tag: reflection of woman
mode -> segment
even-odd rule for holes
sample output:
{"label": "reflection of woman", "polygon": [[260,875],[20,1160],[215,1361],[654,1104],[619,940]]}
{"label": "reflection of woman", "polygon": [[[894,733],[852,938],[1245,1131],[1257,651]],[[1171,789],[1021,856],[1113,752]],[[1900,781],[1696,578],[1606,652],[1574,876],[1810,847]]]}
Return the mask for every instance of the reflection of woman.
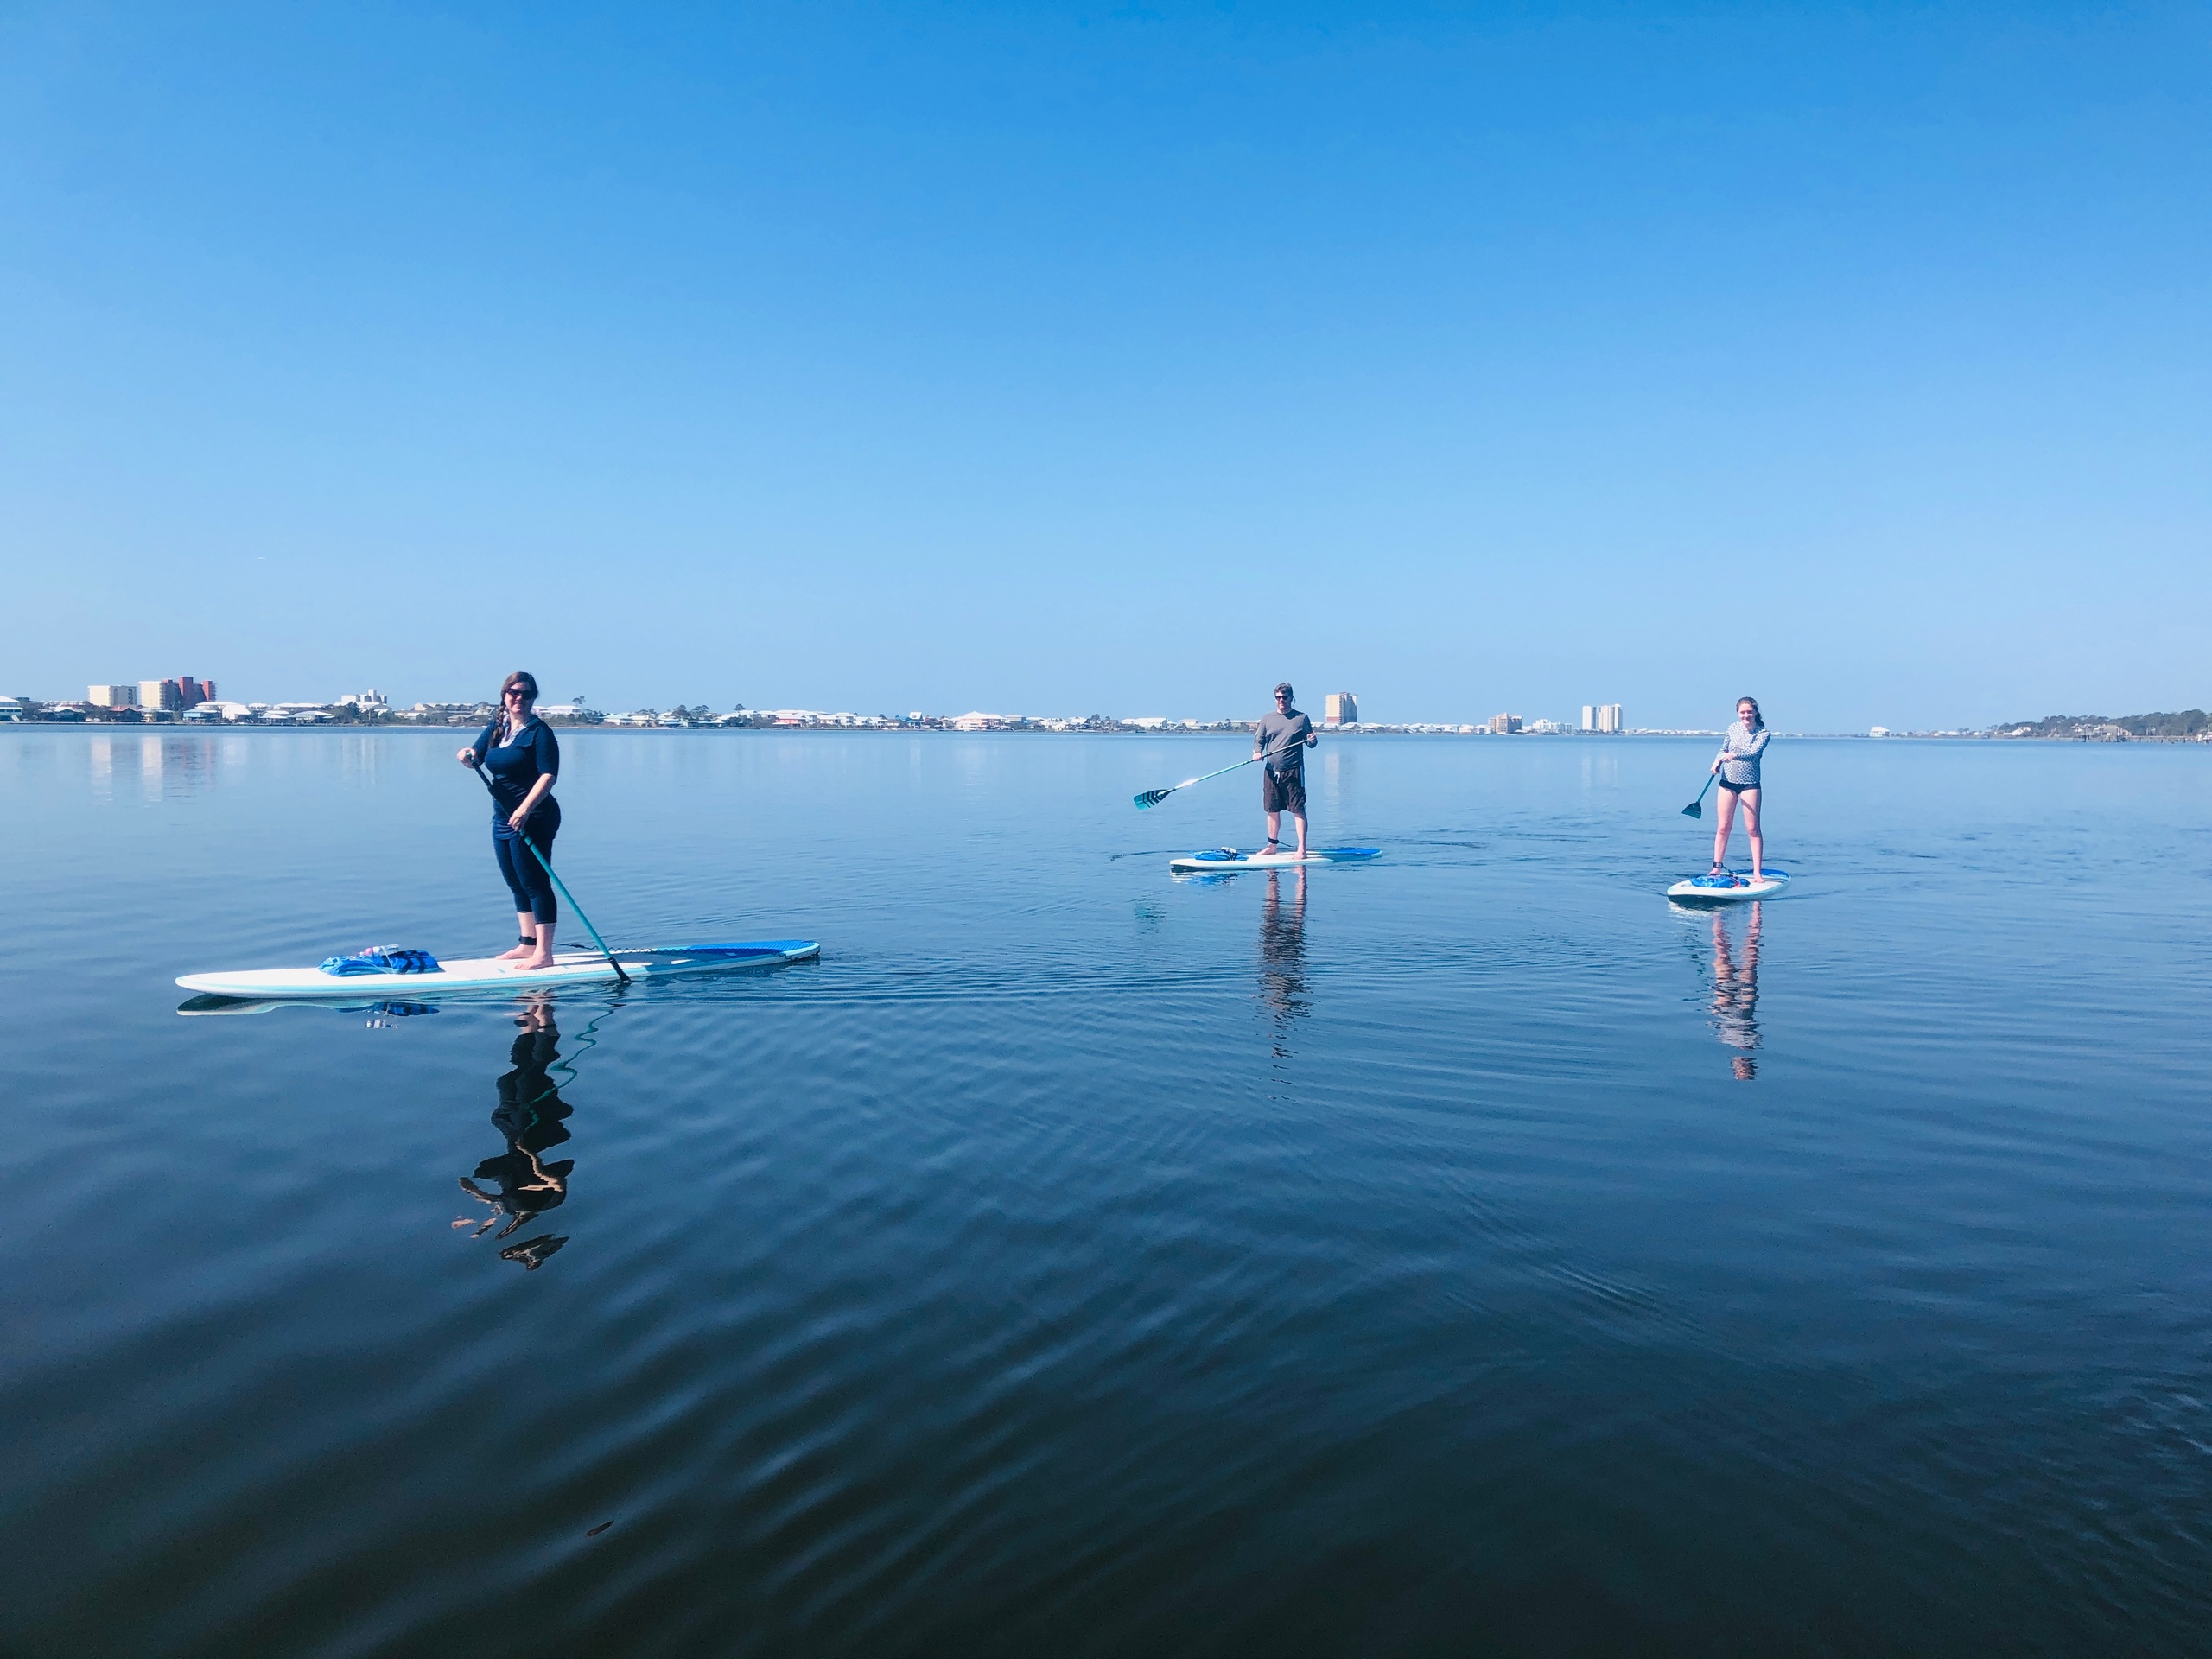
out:
{"label": "reflection of woman", "polygon": [[490,777],[494,797],[493,844],[497,865],[512,895],[517,913],[518,945],[502,955],[526,970],[551,966],[558,908],[547,866],[561,823],[560,804],[550,796],[559,770],[559,747],[552,730],[532,712],[538,690],[533,676],[519,671],[508,676],[501,687],[502,712],[458,758],[464,766],[481,766]]}
{"label": "reflection of woman", "polygon": [[1733,1075],[1739,1080],[1753,1080],[1758,1073],[1750,1052],[1759,1046],[1760,1039],[1756,1020],[1761,920],[1759,904],[1755,900],[1751,906],[1740,961],[1734,956],[1722,912],[1717,909],[1712,919],[1713,955],[1712,1007],[1719,1041],[1741,1052],[1732,1060]]}
{"label": "reflection of woman", "polygon": [[1763,873],[1763,838],[1761,817],[1760,759],[1770,738],[1755,699],[1746,696],[1738,700],[1736,722],[1729,728],[1712,770],[1720,777],[1718,817],[1711,874],[1722,874],[1737,805],[1742,804],[1755,879]]}
{"label": "reflection of woman", "polygon": [[[480,1236],[505,1217],[509,1219],[497,1236],[500,1240],[565,1201],[573,1159],[546,1163],[538,1155],[570,1138],[564,1122],[573,1110],[560,1096],[548,1070],[559,1059],[559,1031],[544,1001],[534,998],[517,1019],[521,1029],[511,1049],[512,1069],[498,1080],[499,1103],[491,1120],[507,1144],[505,1154],[481,1161],[471,1177],[461,1179],[461,1188],[492,1210],[473,1236]],[[500,1255],[533,1270],[567,1242],[564,1237],[540,1236],[506,1248]],[[491,1183],[488,1192],[477,1182]]]}

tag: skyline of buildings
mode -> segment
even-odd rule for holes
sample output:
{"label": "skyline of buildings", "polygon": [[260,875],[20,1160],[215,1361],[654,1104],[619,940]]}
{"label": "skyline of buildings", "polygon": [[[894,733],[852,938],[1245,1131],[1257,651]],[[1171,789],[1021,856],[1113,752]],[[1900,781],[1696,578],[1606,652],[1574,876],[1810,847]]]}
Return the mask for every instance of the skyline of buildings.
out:
{"label": "skyline of buildings", "polygon": [[[174,678],[90,683],[84,702],[44,702],[25,696],[0,698],[0,715],[10,719],[39,718],[286,723],[461,723],[490,718],[497,711],[487,699],[468,703],[419,702],[397,709],[379,689],[346,693],[325,702],[237,702],[219,699],[214,682],[184,675]],[[1019,729],[1113,731],[1243,729],[1256,723],[1252,717],[1230,717],[1209,721],[1154,716],[1001,715],[976,709],[960,715],[931,715],[917,709],[900,716],[798,709],[749,710],[741,702],[727,713],[715,714],[705,705],[602,713],[578,696],[564,702],[539,703],[538,713],[554,723],[630,728],[723,725],[938,729],[968,731]],[[1540,719],[1525,724],[1518,715],[1499,715],[1484,722],[1364,722],[1370,730],[1552,734],[1573,729],[1562,722]],[[1357,693],[1338,690],[1324,695],[1321,728],[1338,731],[1362,726]],[[1620,731],[1620,704],[1584,705],[1582,730]],[[1592,727],[1593,707],[1601,723]]]}
{"label": "skyline of buildings", "polygon": [[94,683],[87,685],[86,702],[92,707],[116,709],[133,708],[179,714],[215,699],[215,686],[213,681],[200,681],[188,674],[171,679],[142,679],[135,683]]}
{"label": "skyline of buildings", "polygon": [[[465,725],[489,721],[498,711],[487,699],[463,703],[420,702],[399,709],[376,687],[321,702],[240,702],[219,699],[215,682],[181,674],[175,678],[89,683],[85,701],[47,702],[23,696],[0,696],[0,722],[35,720],[304,725]],[[1010,715],[973,710],[963,715],[867,715],[798,709],[749,709],[741,703],[718,714],[705,704],[604,713],[579,696],[538,705],[538,713],[556,725],[662,729],[716,727],[894,730],[1197,733],[1253,729],[1257,719],[1243,715],[1209,720],[1157,716]],[[1579,724],[1502,712],[1479,722],[1362,721],[1356,692],[1325,694],[1321,728],[1374,733],[1511,735],[1629,735],[1621,702],[1582,704]],[[1638,734],[1683,734],[1694,728],[1659,728]],[[1922,734],[1938,735],[1980,735],[1974,728]],[[1889,728],[1876,727],[1871,735],[1890,736]],[[2094,726],[2101,717],[2082,718]]]}

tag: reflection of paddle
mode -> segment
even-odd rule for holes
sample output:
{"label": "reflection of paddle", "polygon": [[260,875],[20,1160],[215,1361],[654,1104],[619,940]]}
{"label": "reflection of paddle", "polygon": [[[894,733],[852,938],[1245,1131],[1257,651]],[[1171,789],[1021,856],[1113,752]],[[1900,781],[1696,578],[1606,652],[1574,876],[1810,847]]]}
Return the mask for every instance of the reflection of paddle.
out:
{"label": "reflection of paddle", "polygon": [[[1159,804],[1177,791],[1258,762],[1269,755],[1257,755],[1211,772],[1184,780],[1177,785],[1139,793],[1134,797],[1135,806],[1140,810],[1147,810]],[[1278,754],[1287,752],[1285,748],[1281,747],[1268,753]]]}
{"label": "reflection of paddle", "polygon": [[[631,984],[630,977],[606,945],[595,928],[553,869],[550,863],[524,830],[514,831],[533,855],[564,900],[569,904],[601,951],[621,984]],[[490,776],[480,763],[474,767],[498,804],[498,792]]]}
{"label": "reflection of paddle", "polygon": [[1682,810],[1682,815],[1701,819],[1701,804],[1705,795],[1719,775],[1717,770],[1708,775],[1706,785],[1701,789],[1698,798]]}

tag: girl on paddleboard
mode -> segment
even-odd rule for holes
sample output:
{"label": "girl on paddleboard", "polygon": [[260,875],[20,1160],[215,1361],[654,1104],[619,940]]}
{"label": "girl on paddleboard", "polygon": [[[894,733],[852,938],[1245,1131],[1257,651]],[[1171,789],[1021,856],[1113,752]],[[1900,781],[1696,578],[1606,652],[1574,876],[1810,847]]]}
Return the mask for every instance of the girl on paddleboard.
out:
{"label": "girl on paddleboard", "polygon": [[495,860],[515,902],[518,933],[518,946],[501,954],[524,970],[551,967],[558,908],[547,865],[561,822],[561,806],[550,795],[559,768],[559,748],[553,730],[533,714],[539,690],[532,674],[518,671],[507,676],[501,687],[501,713],[480,734],[474,746],[457,752],[460,763],[485,771],[495,800],[493,835]]}
{"label": "girl on paddleboard", "polygon": [[1718,816],[1711,875],[1722,874],[1736,808],[1741,803],[1756,880],[1763,873],[1763,840],[1761,816],[1760,759],[1772,734],[1766,728],[1755,698],[1744,696],[1736,704],[1737,720],[1725,735],[1723,747],[1711,770],[1720,776]]}

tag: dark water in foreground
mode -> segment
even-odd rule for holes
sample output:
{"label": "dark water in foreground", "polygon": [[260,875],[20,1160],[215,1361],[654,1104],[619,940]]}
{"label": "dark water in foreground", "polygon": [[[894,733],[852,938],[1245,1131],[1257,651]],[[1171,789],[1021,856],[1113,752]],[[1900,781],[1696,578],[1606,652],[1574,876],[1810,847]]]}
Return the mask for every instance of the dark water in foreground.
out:
{"label": "dark water in foreground", "polygon": [[396,942],[465,955],[505,942],[480,791],[439,735],[26,733],[0,733],[10,945],[0,961],[5,1136],[0,1138],[0,1650],[10,1655],[1628,1653],[2200,1653],[2212,1650],[2212,749],[1778,742],[1768,762],[1777,861],[1801,874],[1793,898],[1714,919],[1654,896],[1703,861],[1699,829],[1679,817],[1710,750],[1657,741],[1365,740],[1324,746],[1313,773],[1319,839],[1384,846],[1374,867],[1178,884],[1164,852],[1254,837],[1255,785],[1224,779],[1139,817],[1128,795],[1236,757],[1237,739],[571,736],[560,865],[602,928],[620,938],[816,936],[823,960],[758,976],[408,1014],[316,1010],[180,1019],[170,976]]}

